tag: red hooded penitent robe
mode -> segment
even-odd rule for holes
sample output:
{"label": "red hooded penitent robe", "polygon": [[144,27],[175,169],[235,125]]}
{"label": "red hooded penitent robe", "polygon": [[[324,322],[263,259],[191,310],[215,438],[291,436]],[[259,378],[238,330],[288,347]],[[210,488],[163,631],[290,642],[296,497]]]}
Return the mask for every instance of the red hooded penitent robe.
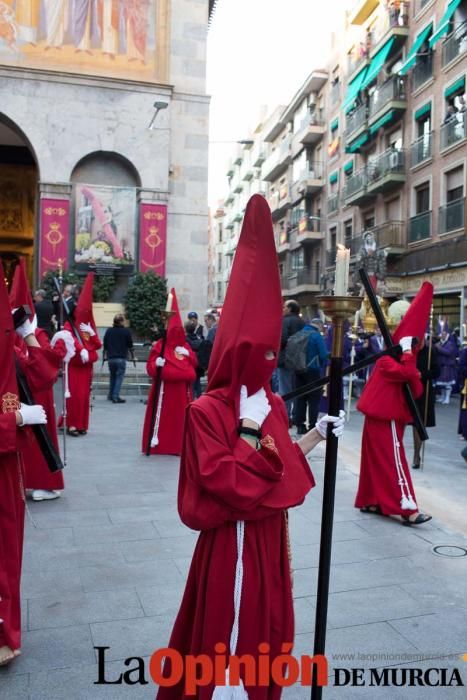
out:
{"label": "red hooded penitent robe", "polygon": [[[170,319],[167,332],[167,339],[164,354],[166,362],[161,372],[161,379],[163,383],[162,401],[158,434],[159,445],[151,448],[151,454],[180,455],[182,450],[185,411],[192,398],[192,385],[196,378],[196,370],[197,363],[196,356],[186,342],[186,338],[179,314],[175,292],[172,288],[174,316]],[[150,390],[143,428],[142,445],[142,452],[146,453],[148,439],[151,427],[151,421],[156,391],[156,384],[154,380]],[[146,369],[149,376],[155,379],[157,373],[156,360],[161,356],[162,346],[162,339],[153,346],[147,362]],[[188,356],[176,353],[175,348],[179,346],[183,346],[189,352]]]}
{"label": "red hooded penitent robe", "polygon": [[[266,351],[279,349],[282,318],[281,292],[270,212],[264,197],[254,196],[248,205],[209,368],[208,392],[188,407],[179,481],[178,506],[181,519],[187,526],[201,531],[194,553],[182,602],[168,646],[183,655],[207,654],[213,659],[215,643],[223,642],[228,650],[234,615],[234,588],[237,557],[237,521],[244,521],[243,578],[236,655],[250,654],[257,658],[259,643],[269,643],[271,660],[281,652],[281,644],[294,641],[294,623],[286,516],[286,509],[301,504],[314,483],[308,462],[298,446],[291,441],[288,430],[288,420],[282,399],[272,394],[268,387],[275,362],[265,358]],[[262,426],[262,447],[258,452],[238,435],[240,387],[246,384],[249,396],[264,386],[272,409]],[[272,682],[268,687],[245,686],[251,700],[277,700],[282,690]],[[175,687],[159,687],[157,700],[179,700],[185,697],[183,678]],[[198,688],[196,698],[210,700],[214,687],[210,685]],[[163,673],[169,673],[169,661]]]}

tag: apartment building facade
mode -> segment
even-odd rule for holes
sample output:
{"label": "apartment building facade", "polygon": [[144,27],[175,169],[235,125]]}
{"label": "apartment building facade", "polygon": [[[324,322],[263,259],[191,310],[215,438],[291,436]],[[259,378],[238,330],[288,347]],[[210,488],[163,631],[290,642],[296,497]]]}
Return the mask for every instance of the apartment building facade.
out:
{"label": "apartment building facade", "polygon": [[[384,279],[381,290],[387,297],[413,296],[424,279],[430,279],[435,285],[434,315],[448,315],[452,325],[462,325],[467,297],[466,181],[467,161],[467,114],[465,106],[467,59],[467,0],[414,0],[410,2],[362,0],[352,4],[336,33],[326,69],[313,71],[288,105],[277,109],[256,131],[249,152],[261,152],[263,159],[251,161],[257,191],[263,191],[270,204],[276,237],[284,298],[296,298],[312,314],[317,307],[316,296],[333,288],[336,244],[350,248],[353,279],[368,242],[376,246],[379,272]],[[238,153],[228,171],[229,190],[225,202],[225,223],[230,232],[224,245],[227,258],[222,282],[228,281],[229,262],[234,252],[243,210],[249,195],[241,173],[249,170]]]}

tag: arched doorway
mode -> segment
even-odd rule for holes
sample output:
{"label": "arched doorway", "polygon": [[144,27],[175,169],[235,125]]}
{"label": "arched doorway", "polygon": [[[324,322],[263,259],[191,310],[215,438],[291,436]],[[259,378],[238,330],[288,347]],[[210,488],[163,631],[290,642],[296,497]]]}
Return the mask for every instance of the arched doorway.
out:
{"label": "arched doorway", "polygon": [[34,153],[24,133],[9,119],[0,113],[0,257],[9,283],[20,256],[25,256],[29,278],[31,283],[33,279],[36,208],[39,173]]}

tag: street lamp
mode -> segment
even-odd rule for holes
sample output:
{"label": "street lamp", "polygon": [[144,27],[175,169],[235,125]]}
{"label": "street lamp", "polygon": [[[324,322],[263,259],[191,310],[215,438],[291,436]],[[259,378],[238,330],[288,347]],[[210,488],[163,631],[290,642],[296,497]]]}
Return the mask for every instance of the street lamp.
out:
{"label": "street lamp", "polygon": [[154,128],[154,124],[157,116],[160,110],[166,109],[168,107],[168,103],[163,101],[156,101],[153,106],[155,111],[153,116],[148,126],[148,130],[153,130]]}

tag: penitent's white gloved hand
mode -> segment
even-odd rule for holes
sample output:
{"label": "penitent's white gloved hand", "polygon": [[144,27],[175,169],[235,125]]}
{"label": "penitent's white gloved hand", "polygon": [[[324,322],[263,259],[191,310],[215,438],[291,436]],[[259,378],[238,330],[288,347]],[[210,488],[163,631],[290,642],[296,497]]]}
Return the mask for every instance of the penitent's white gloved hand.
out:
{"label": "penitent's white gloved hand", "polygon": [[178,354],[184,355],[185,356],[189,356],[189,352],[188,349],[182,346],[176,346],[175,348],[175,352]]}
{"label": "penitent's white gloved hand", "polygon": [[246,386],[242,386],[240,394],[240,420],[248,419],[256,423],[261,426],[271,410],[271,408],[264,388],[261,388],[258,392],[248,397]]}
{"label": "penitent's white gloved hand", "polygon": [[67,352],[63,362],[67,363],[75,356],[76,352],[73,337],[70,332],[66,330],[62,330],[55,333],[50,342],[51,347],[54,348],[58,340],[62,340],[64,342]]}
{"label": "penitent's white gloved hand", "polygon": [[91,337],[95,335],[95,332],[91,324],[89,324],[81,323],[79,327],[82,332],[88,333]]}
{"label": "penitent's white gloved hand", "polygon": [[158,357],[155,362],[156,366],[160,367],[164,367],[166,360],[162,357]]}
{"label": "penitent's white gloved hand", "polygon": [[47,422],[47,417],[44,409],[42,405],[28,405],[21,403],[20,409],[20,413],[22,418],[21,426],[27,425],[46,424]]}
{"label": "penitent's white gloved hand", "polygon": [[398,342],[401,347],[403,352],[411,352],[412,350],[412,337],[406,336],[408,337],[404,337]]}
{"label": "penitent's white gloved hand", "polygon": [[89,354],[87,350],[88,349],[83,348],[80,352],[80,356],[83,364],[86,364],[89,360]]}
{"label": "penitent's white gloved hand", "polygon": [[325,415],[317,421],[315,426],[317,430],[323,439],[326,439],[327,435],[327,428],[329,423],[333,424],[333,428],[332,433],[338,438],[342,437],[344,432],[345,420],[345,413],[342,409],[339,413],[339,417],[327,415]]}
{"label": "penitent's white gloved hand", "polygon": [[33,324],[28,320],[30,319],[26,319],[21,325],[16,328],[16,332],[19,336],[23,338],[23,339],[30,335],[34,335],[34,329]]}

